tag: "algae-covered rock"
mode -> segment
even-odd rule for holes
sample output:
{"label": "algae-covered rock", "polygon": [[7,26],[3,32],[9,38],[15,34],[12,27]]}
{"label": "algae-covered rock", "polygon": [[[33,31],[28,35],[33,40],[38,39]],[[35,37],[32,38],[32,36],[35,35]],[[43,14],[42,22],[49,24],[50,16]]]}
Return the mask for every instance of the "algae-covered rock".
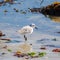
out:
{"label": "algae-covered rock", "polygon": [[45,15],[56,16],[60,16],[60,2],[55,2],[50,5],[44,7],[38,8],[31,8],[30,11],[33,12],[37,12],[41,13]]}

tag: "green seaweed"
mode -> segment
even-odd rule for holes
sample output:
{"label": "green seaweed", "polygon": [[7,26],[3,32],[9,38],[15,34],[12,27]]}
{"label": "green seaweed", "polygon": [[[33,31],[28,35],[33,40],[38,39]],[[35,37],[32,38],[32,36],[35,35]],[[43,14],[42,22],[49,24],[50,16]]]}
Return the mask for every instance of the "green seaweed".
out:
{"label": "green seaweed", "polygon": [[46,55],[46,52],[39,52],[38,56],[39,54],[39,57],[42,57]]}
{"label": "green seaweed", "polygon": [[7,50],[10,52],[12,52],[12,50],[10,49]]}
{"label": "green seaweed", "polygon": [[30,52],[32,53],[28,53],[28,55],[33,56],[35,56],[36,53],[34,52]]}

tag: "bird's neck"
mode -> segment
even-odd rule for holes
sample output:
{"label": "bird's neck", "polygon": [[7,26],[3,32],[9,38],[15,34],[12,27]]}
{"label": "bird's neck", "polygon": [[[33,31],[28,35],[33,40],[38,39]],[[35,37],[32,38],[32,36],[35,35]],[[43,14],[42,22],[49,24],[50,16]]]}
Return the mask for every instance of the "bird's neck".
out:
{"label": "bird's neck", "polygon": [[36,28],[32,26],[33,29]]}

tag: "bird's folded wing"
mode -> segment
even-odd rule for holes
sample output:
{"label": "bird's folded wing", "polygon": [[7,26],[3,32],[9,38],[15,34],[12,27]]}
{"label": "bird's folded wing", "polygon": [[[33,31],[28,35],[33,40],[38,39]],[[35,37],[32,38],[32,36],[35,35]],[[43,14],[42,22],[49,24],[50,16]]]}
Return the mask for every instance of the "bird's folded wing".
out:
{"label": "bird's folded wing", "polygon": [[31,33],[32,29],[33,28],[31,28],[27,26],[28,27],[23,27],[20,31],[21,34],[24,34]]}

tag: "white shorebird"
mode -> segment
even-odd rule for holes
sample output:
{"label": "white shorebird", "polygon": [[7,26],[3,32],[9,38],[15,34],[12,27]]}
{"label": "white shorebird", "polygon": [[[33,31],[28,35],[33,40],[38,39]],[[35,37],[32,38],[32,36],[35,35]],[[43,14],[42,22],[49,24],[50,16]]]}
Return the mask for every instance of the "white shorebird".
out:
{"label": "white shorebird", "polygon": [[37,29],[38,29],[35,24],[31,24],[31,25],[24,26],[24,27],[17,31],[21,34],[25,36],[24,37],[25,41],[27,41],[27,39],[26,35],[28,34],[32,34],[34,28]]}

